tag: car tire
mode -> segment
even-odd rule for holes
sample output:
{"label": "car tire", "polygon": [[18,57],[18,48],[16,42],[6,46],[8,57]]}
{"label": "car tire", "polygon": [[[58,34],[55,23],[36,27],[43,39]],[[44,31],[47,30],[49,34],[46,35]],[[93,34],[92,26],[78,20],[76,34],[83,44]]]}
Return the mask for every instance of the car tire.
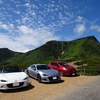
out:
{"label": "car tire", "polygon": [[60,75],[63,76],[63,71],[60,71]]}
{"label": "car tire", "polygon": [[39,75],[37,75],[37,79],[40,84],[41,82],[41,76]]}

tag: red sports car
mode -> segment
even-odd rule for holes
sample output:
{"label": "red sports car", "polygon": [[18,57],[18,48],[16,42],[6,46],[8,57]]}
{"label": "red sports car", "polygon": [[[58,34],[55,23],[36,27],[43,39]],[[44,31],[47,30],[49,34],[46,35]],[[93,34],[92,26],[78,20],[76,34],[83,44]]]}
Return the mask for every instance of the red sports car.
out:
{"label": "red sports car", "polygon": [[51,62],[47,65],[49,66],[53,69],[54,69],[60,72],[61,76],[69,76],[76,75],[76,69],[72,66],[68,65],[66,62],[60,61],[53,61],[55,62]]}

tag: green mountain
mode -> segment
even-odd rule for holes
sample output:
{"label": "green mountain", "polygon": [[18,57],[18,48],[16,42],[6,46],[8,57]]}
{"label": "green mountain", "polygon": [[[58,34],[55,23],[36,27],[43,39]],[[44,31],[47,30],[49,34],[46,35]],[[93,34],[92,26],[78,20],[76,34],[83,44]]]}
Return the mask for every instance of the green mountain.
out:
{"label": "green mountain", "polygon": [[65,59],[66,60],[68,58],[72,58],[70,59],[75,58],[73,59],[80,58],[78,59],[82,58],[80,59],[84,58],[88,58],[93,57],[91,58],[96,57],[100,57],[100,44],[97,39],[93,36],[89,36],[89,37],[79,39],[69,42],[68,47],[69,48],[65,50],[63,55],[62,55],[61,59]]}
{"label": "green mountain", "polygon": [[17,55],[18,53],[19,55],[19,53],[12,51],[7,48],[0,48],[0,62],[4,61],[13,57]]}
{"label": "green mountain", "polygon": [[[0,61],[1,61],[0,65],[2,66],[7,65],[17,65],[22,67],[26,67],[34,63],[47,63],[53,60],[71,60],[84,59],[92,57],[90,58],[96,58],[100,57],[100,44],[97,39],[93,36],[87,36],[89,37],[81,38],[76,40],[70,41],[50,41],[46,43],[40,47],[30,51],[26,53],[18,53],[10,51],[9,50],[5,52],[4,50],[0,49],[0,54],[2,54],[2,51],[5,56],[0,56]],[[6,54],[7,52],[7,56]]]}

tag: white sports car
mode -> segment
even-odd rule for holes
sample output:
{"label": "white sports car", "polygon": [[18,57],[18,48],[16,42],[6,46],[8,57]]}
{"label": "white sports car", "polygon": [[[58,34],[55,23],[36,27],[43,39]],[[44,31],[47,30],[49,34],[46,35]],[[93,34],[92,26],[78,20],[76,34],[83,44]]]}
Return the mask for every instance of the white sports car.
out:
{"label": "white sports car", "polygon": [[19,67],[15,66],[9,66],[2,68],[2,70],[0,72],[0,88],[1,90],[14,89],[25,87],[29,85],[29,78],[27,74],[23,72],[22,71]]}

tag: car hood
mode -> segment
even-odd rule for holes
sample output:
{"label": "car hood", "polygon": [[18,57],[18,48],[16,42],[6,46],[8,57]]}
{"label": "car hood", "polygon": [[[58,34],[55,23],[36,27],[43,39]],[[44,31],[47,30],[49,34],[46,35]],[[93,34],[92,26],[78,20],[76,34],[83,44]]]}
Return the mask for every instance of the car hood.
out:
{"label": "car hood", "polygon": [[47,69],[49,70],[41,70],[41,72],[45,73],[51,76],[58,76],[59,74],[59,72],[58,71],[51,69]]}
{"label": "car hood", "polygon": [[17,79],[20,80],[24,79],[24,78],[28,77],[26,73],[22,72],[18,72],[14,73],[1,73],[0,76],[0,81],[1,79],[6,80],[16,80],[14,79],[18,80]]}
{"label": "car hood", "polygon": [[76,69],[72,66],[64,66],[66,69],[70,70],[74,70]]}

